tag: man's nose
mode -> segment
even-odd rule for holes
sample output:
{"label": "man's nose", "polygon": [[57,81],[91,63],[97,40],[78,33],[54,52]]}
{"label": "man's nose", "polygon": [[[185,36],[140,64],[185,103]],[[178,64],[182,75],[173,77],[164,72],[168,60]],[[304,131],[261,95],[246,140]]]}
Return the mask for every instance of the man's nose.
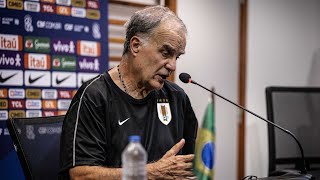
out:
{"label": "man's nose", "polygon": [[174,57],[172,58],[170,58],[170,59],[166,65],[166,68],[171,71],[175,71],[176,69],[176,58]]}

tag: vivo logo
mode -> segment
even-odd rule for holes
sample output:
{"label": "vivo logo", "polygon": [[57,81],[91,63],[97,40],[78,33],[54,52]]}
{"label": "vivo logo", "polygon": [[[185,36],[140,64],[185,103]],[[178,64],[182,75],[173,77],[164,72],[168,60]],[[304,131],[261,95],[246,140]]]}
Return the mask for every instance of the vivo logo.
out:
{"label": "vivo logo", "polygon": [[21,60],[22,60],[21,57],[21,53],[9,52],[0,52],[0,67],[8,67],[17,68],[22,67]]}
{"label": "vivo logo", "polygon": [[79,58],[78,61],[78,66],[79,70],[89,71],[93,71],[98,72],[100,71],[100,66],[99,59],[97,58]]}
{"label": "vivo logo", "polygon": [[64,40],[54,40],[52,41],[53,51],[57,53],[61,53],[74,54],[75,52],[75,46],[74,41]]}

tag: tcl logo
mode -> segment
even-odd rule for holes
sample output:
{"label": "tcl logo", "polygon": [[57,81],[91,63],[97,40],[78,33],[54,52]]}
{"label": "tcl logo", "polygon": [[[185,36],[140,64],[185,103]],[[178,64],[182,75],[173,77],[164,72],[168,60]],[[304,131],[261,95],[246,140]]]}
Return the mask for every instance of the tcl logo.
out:
{"label": "tcl logo", "polygon": [[71,99],[72,97],[72,91],[70,90],[59,90],[58,93],[58,98],[61,99]]}
{"label": "tcl logo", "polygon": [[89,41],[79,40],[81,41],[77,41],[77,51],[78,55],[85,56],[96,57],[100,56],[101,52],[100,42]]}
{"label": "tcl logo", "polygon": [[22,49],[22,37],[19,35],[14,35],[0,34],[0,49],[3,50],[17,51],[21,51]]}
{"label": "tcl logo", "polygon": [[23,100],[9,100],[9,108],[12,109],[24,109],[25,107],[25,101]]}
{"label": "tcl logo", "polygon": [[41,7],[41,12],[48,13],[55,13],[56,9],[57,8],[53,5],[49,4],[42,4]]}
{"label": "tcl logo", "polygon": [[57,116],[58,114],[58,112],[56,111],[42,111],[42,116],[46,117],[51,116]]}
{"label": "tcl logo", "polygon": [[28,69],[40,69],[45,70],[50,69],[50,56],[46,54],[39,54],[29,53],[25,53],[24,58],[25,68]]}
{"label": "tcl logo", "polygon": [[100,6],[98,1],[96,1],[88,0],[87,3],[87,7],[93,9],[99,9]]}

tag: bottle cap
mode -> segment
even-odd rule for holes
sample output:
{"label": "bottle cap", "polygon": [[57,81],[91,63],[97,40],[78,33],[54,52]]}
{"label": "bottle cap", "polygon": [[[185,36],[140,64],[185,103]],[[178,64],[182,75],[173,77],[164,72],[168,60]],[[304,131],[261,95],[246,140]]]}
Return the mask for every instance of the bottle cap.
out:
{"label": "bottle cap", "polygon": [[131,135],[133,136],[129,136],[129,141],[132,142],[140,142],[140,136],[136,135]]}

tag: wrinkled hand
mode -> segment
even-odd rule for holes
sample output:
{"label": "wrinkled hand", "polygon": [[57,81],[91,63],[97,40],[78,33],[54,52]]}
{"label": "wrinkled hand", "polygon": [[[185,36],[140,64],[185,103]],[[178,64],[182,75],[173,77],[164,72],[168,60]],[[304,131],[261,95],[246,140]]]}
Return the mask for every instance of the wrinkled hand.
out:
{"label": "wrinkled hand", "polygon": [[186,142],[184,141],[186,140],[182,139],[176,144],[168,151],[166,153],[161,159],[156,162],[147,165],[148,173],[148,178],[151,179],[189,179],[193,177],[194,177],[194,175],[192,171],[192,162],[194,158],[194,154],[184,155],[176,155],[182,148]]}

